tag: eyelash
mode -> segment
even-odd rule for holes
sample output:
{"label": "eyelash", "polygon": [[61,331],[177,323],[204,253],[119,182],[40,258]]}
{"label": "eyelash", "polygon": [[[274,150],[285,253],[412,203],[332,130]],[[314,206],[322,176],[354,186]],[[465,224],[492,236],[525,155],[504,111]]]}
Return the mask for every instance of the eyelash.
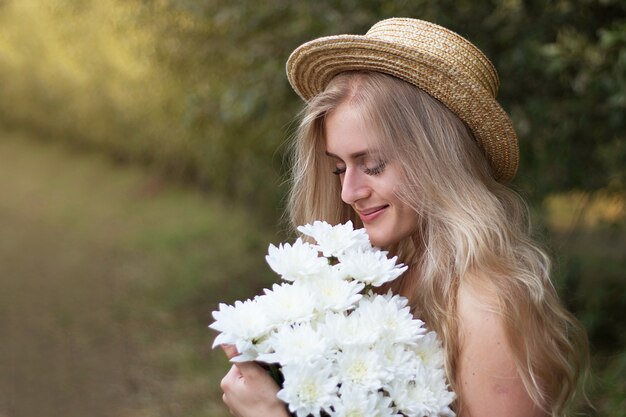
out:
{"label": "eyelash", "polygon": [[[384,170],[385,166],[385,162],[381,162],[380,164],[373,168],[364,168],[363,171],[366,175],[370,175],[373,176],[381,174]],[[335,168],[332,172],[336,175],[340,175],[346,172],[346,168]]]}
{"label": "eyelash", "polygon": [[384,170],[385,166],[385,162],[382,162],[373,168],[366,168],[363,170],[365,174],[374,176],[377,175],[381,174]]}

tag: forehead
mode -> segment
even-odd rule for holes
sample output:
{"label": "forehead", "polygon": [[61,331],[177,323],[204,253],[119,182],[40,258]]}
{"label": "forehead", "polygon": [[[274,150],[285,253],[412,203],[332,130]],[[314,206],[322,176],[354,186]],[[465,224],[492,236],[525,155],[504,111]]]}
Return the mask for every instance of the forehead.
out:
{"label": "forehead", "polygon": [[344,102],[326,116],[324,126],[324,134],[326,151],[339,156],[342,154],[351,154],[359,152],[365,152],[376,147],[376,136],[366,122],[359,107],[348,102]]}

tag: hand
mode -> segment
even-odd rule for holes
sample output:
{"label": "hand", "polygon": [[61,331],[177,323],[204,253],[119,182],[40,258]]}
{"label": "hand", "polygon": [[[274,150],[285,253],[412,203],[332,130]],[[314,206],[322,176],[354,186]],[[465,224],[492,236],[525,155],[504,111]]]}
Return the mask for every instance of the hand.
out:
{"label": "hand", "polygon": [[[285,404],[276,397],[279,388],[270,376],[267,371],[254,362],[242,362],[234,364],[222,380],[220,386],[224,393],[222,399],[233,415],[239,417],[289,417]],[[222,348],[229,359],[239,354],[235,347],[231,345],[221,345]]]}

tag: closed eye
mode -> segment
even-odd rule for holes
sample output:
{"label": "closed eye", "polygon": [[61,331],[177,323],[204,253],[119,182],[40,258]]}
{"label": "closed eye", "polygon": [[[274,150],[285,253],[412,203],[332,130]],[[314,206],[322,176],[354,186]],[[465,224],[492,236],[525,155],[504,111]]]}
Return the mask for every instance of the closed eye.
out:
{"label": "closed eye", "polygon": [[371,168],[367,167],[363,168],[363,172],[368,175],[372,175],[372,176],[381,174],[384,170],[385,168],[385,164],[384,162],[380,162],[379,164]]}
{"label": "closed eye", "polygon": [[346,168],[344,167],[336,167],[332,172],[333,174],[338,175],[344,174],[346,172]]}
{"label": "closed eye", "polygon": [[[385,168],[385,162],[377,158],[365,151],[362,151],[351,154],[350,159],[354,160],[360,170],[367,175],[373,176],[381,174]],[[335,161],[335,167],[332,173],[336,175],[340,175],[345,174],[347,167],[344,161],[336,155],[327,151],[326,150],[326,155],[334,159]]]}
{"label": "closed eye", "polygon": [[[369,167],[366,165],[361,165],[361,170],[367,175],[373,176],[381,174],[385,168],[385,162],[381,162],[376,165],[377,166]],[[335,175],[340,175],[346,172],[346,166],[338,166],[331,172]]]}

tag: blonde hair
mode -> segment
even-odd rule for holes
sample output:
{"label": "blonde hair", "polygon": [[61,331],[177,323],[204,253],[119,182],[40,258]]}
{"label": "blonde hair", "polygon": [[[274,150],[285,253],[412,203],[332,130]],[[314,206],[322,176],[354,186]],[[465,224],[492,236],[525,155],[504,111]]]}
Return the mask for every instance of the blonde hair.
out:
{"label": "blonde hair", "polygon": [[[460,346],[457,310],[457,297],[461,284],[477,288],[491,300],[490,308],[501,317],[518,372],[529,395],[536,405],[555,417],[563,415],[588,367],[587,339],[583,328],[561,304],[550,279],[550,262],[545,253],[531,240],[526,205],[515,192],[494,180],[487,160],[465,125],[442,104],[418,88],[392,76],[373,72],[346,72],[335,77],[324,91],[310,101],[303,112],[294,143],[291,192],[287,206],[293,226],[323,219],[333,224],[351,220],[357,225],[362,225],[351,208],[340,200],[341,187],[328,157],[324,156],[325,147],[324,130],[325,118],[343,102],[355,106],[375,138],[372,143],[384,160],[399,164],[404,180],[398,192],[399,197],[414,210],[419,225],[415,234],[390,249],[411,266],[412,272],[393,285],[393,289],[408,297],[415,313],[440,335],[446,352],[446,370],[453,389],[460,391],[455,375]],[[460,399],[456,407],[458,412],[463,405]]]}

